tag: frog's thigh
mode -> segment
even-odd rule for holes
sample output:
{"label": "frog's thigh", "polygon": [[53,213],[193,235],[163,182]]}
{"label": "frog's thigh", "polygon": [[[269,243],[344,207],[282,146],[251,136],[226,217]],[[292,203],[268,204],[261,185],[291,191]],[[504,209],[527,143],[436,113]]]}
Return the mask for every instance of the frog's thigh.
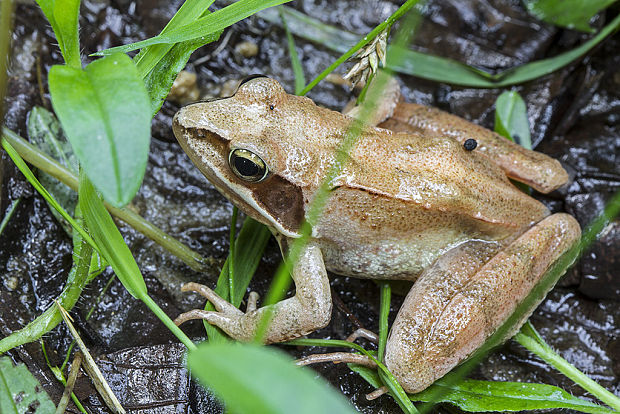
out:
{"label": "frog's thigh", "polygon": [[580,233],[579,225],[572,216],[565,214],[555,214],[545,219],[494,255],[493,247],[485,246],[479,242],[470,242],[454,249],[439,259],[421,275],[407,296],[392,327],[386,348],[385,363],[407,392],[419,392],[444,375],[473,352],[503,323],[551,265],[578,240]]}
{"label": "frog's thigh", "polygon": [[296,287],[296,294],[292,297],[269,306],[260,308],[241,315],[216,313],[212,312],[206,320],[219,327],[235,339],[245,341],[253,340],[258,326],[267,309],[271,311],[271,320],[264,339],[265,343],[279,342],[291,339],[307,334],[325,326],[329,323],[331,316],[331,295],[329,281],[324,264],[320,248],[314,242],[310,242],[305,247],[291,273]]}

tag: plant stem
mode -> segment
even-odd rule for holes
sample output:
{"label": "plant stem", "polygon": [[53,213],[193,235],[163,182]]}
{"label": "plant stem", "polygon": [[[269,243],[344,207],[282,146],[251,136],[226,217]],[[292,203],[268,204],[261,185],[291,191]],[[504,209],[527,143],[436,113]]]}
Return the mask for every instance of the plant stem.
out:
{"label": "plant stem", "polygon": [[554,367],[564,375],[603,402],[614,409],[620,412],[620,399],[580,371],[574,366],[559,355],[548,345],[544,342],[538,340],[533,336],[527,334],[526,324],[523,329],[515,335],[514,339],[520,344],[550,365]]}
{"label": "plant stem", "polygon": [[147,306],[182,343],[187,347],[188,351],[196,351],[196,346],[185,334],[179,327],[175,325],[171,318],[155,303],[151,297],[147,295],[142,295],[139,299],[144,302]]}
{"label": "plant stem", "polygon": [[229,302],[235,303],[234,275],[235,248],[236,231],[238,211],[238,207],[233,205],[230,228],[230,237],[228,273],[229,291]]}
{"label": "plant stem", "polygon": [[[199,272],[204,271],[210,263],[208,259],[195,252],[178,240],[169,235],[133,211],[126,208],[116,208],[104,202],[107,210],[112,214],[163,247],[181,260],[194,270]],[[7,140],[25,160],[42,171],[50,175],[74,190],[78,190],[78,180],[75,175],[48,155],[42,152],[11,130],[4,128],[2,138]]]}
{"label": "plant stem", "polygon": [[380,301],[379,335],[378,352],[378,358],[382,363],[384,360],[385,349],[387,340],[388,330],[388,319],[391,301],[391,287],[389,283],[385,282],[381,282],[380,287],[380,292],[381,296]]}
{"label": "plant stem", "polygon": [[356,52],[369,43],[384,30],[390,27],[420,1],[418,0],[407,0],[401,7],[383,22],[374,28],[370,33],[365,36],[354,46],[346,52],[313,80],[301,91],[299,95],[305,95],[322,80],[344,62],[356,53]]}

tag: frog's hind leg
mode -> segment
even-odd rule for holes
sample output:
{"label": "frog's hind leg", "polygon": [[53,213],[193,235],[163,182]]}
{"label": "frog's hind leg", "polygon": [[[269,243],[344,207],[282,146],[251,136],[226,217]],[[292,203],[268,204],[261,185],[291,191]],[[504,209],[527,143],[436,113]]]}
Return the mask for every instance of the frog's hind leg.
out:
{"label": "frog's hind leg", "polygon": [[577,242],[580,236],[579,225],[572,216],[559,213],[546,218],[509,244],[501,248],[496,244],[472,241],[456,247],[437,260],[431,267],[424,271],[407,296],[392,326],[386,349],[385,363],[407,392],[419,392],[445,374],[483,344],[512,313],[550,267]]}
{"label": "frog's hind leg", "polygon": [[494,132],[461,118],[438,109],[421,105],[401,102],[394,110],[392,117],[379,126],[396,132],[421,133],[427,135],[442,135],[452,137],[462,144],[469,139],[476,139],[477,145],[475,151],[479,151],[501,167],[509,177],[526,184],[543,193],[547,193],[563,185],[568,179],[568,175],[558,161],[544,154],[526,149],[505,138]]}

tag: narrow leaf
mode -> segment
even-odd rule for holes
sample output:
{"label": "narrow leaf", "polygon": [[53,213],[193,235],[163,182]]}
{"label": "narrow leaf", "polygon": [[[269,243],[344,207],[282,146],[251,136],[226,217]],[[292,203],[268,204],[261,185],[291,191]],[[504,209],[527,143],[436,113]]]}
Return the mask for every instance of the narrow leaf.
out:
{"label": "narrow leaf", "polygon": [[593,16],[618,0],[524,0],[525,6],[530,13],[537,18],[544,21],[559,26],[579,30],[586,32],[594,32],[589,23]]}
{"label": "narrow leaf", "polygon": [[124,53],[156,44],[169,43],[177,43],[209,36],[222,30],[229,26],[242,20],[263,9],[285,3],[292,0],[240,0],[226,7],[181,27],[168,31],[149,39],[130,44],[107,49],[103,51],[95,53],[94,55],[109,55],[118,52]]}
{"label": "narrow leaf", "polygon": [[296,50],[294,38],[291,32],[288,27],[286,19],[282,11],[282,7],[279,7],[278,9],[281,20],[286,33],[288,45],[289,53],[290,57],[295,79],[295,94],[299,95],[303,89],[305,85],[305,78],[304,74],[303,67],[300,60]]}
{"label": "narrow leaf", "polygon": [[[494,88],[518,84],[535,79],[553,72],[569,64],[585,54],[604,39],[620,27],[620,14],[608,24],[594,37],[576,48],[553,57],[529,63],[493,74],[454,60],[407,49],[398,50],[404,56],[395,64],[388,64],[388,68],[397,72],[427,79],[456,85],[485,88]],[[300,37],[320,44],[332,50],[342,53],[346,52],[359,41],[360,36],[325,24],[311,17],[306,16],[287,7],[283,6],[285,16],[291,32]],[[260,13],[260,17],[265,19],[275,24],[282,24],[277,11],[267,10]],[[388,56],[395,52],[393,46],[388,48]],[[327,34],[320,35],[323,30]]]}
{"label": "narrow leaf", "polygon": [[276,349],[247,344],[212,344],[204,343],[195,351],[188,352],[188,365],[198,380],[220,397],[231,411],[240,414],[275,414],[356,413],[342,396],[323,381],[317,378],[308,370],[295,366],[289,356]]}
{"label": "narrow leaf", "polygon": [[530,130],[527,115],[526,104],[517,91],[505,91],[496,99],[495,122],[495,131],[501,135],[516,142],[527,149],[532,149]]}
{"label": "narrow leaf", "polygon": [[94,188],[85,175],[80,173],[79,207],[83,214],[87,225],[98,245],[102,256],[112,267],[118,278],[131,295],[140,300],[156,315],[177,338],[190,350],[195,348],[194,344],[174,323],[153,300],[149,295],[142,275],[128,247],[110,215],[106,210],[104,205],[95,192]]}
{"label": "narrow leaf", "polygon": [[30,373],[24,364],[14,365],[9,357],[4,357],[0,359],[0,413],[5,414],[20,414],[28,412],[34,414],[45,414],[54,413],[56,407],[35,377]]}
{"label": "narrow leaf", "polygon": [[140,271],[128,247],[110,215],[97,195],[92,185],[84,174],[80,174],[79,204],[86,223],[103,256],[112,267],[119,279],[130,294],[136,298],[147,296],[147,288]]}
{"label": "narrow leaf", "polygon": [[173,45],[155,45],[150,47],[163,46],[171,46],[165,55],[162,56],[151,71],[146,74],[144,78],[144,83],[148,90],[151,102],[151,116],[154,116],[159,110],[168,94],[177,75],[186,65],[192,53],[198,48],[219,38],[219,32],[212,35],[207,36],[203,39],[183,42]]}
{"label": "narrow leaf", "polygon": [[150,139],[150,102],[144,85],[131,59],[125,55],[119,54],[95,61],[82,70],[66,66],[52,66],[49,75],[49,85],[53,105],[68,138],[83,168],[95,186],[109,203],[118,207],[128,204],[140,186],[145,171]]}

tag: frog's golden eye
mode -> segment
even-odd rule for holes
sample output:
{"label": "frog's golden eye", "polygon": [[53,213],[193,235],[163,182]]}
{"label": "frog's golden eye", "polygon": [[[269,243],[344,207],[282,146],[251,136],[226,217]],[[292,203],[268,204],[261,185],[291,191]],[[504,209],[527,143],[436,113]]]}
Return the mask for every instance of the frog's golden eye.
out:
{"label": "frog's golden eye", "polygon": [[259,156],[248,150],[244,149],[234,149],[229,154],[229,165],[233,172],[240,178],[246,181],[253,182],[259,182],[266,178],[268,174],[268,168],[264,161]]}

